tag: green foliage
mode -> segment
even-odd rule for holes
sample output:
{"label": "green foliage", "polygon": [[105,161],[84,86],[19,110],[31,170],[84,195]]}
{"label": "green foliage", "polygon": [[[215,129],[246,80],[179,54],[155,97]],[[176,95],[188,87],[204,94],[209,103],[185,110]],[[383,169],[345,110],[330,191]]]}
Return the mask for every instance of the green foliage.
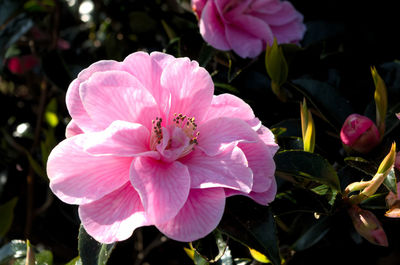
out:
{"label": "green foliage", "polygon": [[[0,265],[6,265],[10,264],[21,265],[31,264],[26,262],[27,250],[28,249],[35,255],[30,258],[35,260],[35,264],[40,265],[53,265],[53,255],[50,251],[46,250],[38,250],[33,246],[26,242],[22,240],[12,240],[11,242],[5,245],[0,248]],[[28,248],[28,244],[30,247]]]}
{"label": "green foliage", "polygon": [[228,200],[226,210],[222,220],[218,228],[222,233],[250,248],[254,249],[268,257],[274,265],[279,265],[281,260],[278,245],[278,239],[276,233],[275,221],[272,213],[270,207],[264,207],[251,202],[247,199],[233,197]]}
{"label": "green foliage", "polygon": [[79,254],[83,264],[88,265],[105,265],[111,254],[111,253],[115,246],[115,243],[111,244],[102,244],[98,242],[89,235],[85,230],[81,224],[79,231],[78,242],[78,246]]}
{"label": "green foliage", "polygon": [[14,209],[17,204],[18,200],[19,199],[15,197],[9,201],[5,203],[0,205],[0,238],[3,238],[11,227],[14,217]]}
{"label": "green foliage", "polygon": [[340,185],[338,176],[335,170],[329,162],[321,156],[317,154],[302,151],[294,150],[290,150],[286,151],[280,152],[275,155],[276,169],[276,174],[279,176],[286,176],[293,177],[295,181],[302,183],[305,181],[311,181],[316,182],[321,184],[325,184],[332,188],[333,190],[340,191]]}

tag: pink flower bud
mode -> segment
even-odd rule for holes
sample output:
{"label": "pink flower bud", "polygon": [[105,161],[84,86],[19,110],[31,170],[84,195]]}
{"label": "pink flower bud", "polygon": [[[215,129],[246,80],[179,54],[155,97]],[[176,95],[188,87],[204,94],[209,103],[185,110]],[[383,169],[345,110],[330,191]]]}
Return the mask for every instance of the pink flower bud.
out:
{"label": "pink flower bud", "polygon": [[383,229],[381,224],[374,214],[372,212],[362,209],[356,205],[353,205],[348,211],[353,223],[354,227],[359,234],[367,240],[372,243],[378,245],[388,247],[388,242],[386,234]]}
{"label": "pink flower bud", "polygon": [[37,65],[39,64],[39,59],[33,55],[25,55],[23,56],[17,57],[13,57],[8,60],[7,65],[8,69],[14,74],[23,74],[31,70]]}
{"label": "pink flower bud", "polygon": [[358,152],[363,153],[367,153],[380,143],[380,135],[378,130],[375,124],[368,118],[364,116],[357,114],[351,114],[345,121],[342,127],[340,134],[341,139],[344,145]]}

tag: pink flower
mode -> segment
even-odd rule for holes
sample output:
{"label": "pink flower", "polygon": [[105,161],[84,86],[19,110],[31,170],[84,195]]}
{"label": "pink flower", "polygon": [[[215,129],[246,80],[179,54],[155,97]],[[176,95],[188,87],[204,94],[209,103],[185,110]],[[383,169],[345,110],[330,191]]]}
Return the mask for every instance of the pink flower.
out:
{"label": "pink flower", "polygon": [[206,70],[187,58],[175,58],[166,54],[155,52],[150,54],[138,52],[130,55],[122,62],[110,61],[100,61],[83,70],[69,86],[66,97],[67,106],[72,119],[66,130],[67,138],[54,148],[48,159],[47,170],[52,191],[64,202],[79,205],[79,216],[87,232],[98,241],[108,243],[127,239],[137,227],[154,225],[167,236],[178,241],[192,241],[205,236],[217,226],[223,214],[226,196],[245,195],[265,206],[274,199],[276,192],[274,155],[278,148],[274,141],[273,134],[256,119],[252,110],[244,101],[230,94],[213,96],[214,88],[211,77]]}
{"label": "pink flower", "polygon": [[381,224],[374,214],[370,211],[364,210],[355,205],[353,205],[348,211],[351,218],[354,226],[357,232],[371,243],[382,246],[388,246],[388,242],[386,234],[383,229]]}
{"label": "pink flower", "polygon": [[272,45],[275,36],[278,43],[297,43],[303,38],[306,28],[303,22],[303,17],[299,12],[295,10],[291,3],[287,1],[273,0],[192,0],[192,7],[199,20],[200,32],[206,42],[217,49],[222,50],[233,50],[242,58],[248,57],[252,58],[257,56],[265,49],[267,44]]}
{"label": "pink flower", "polygon": [[349,147],[354,150],[361,153],[367,153],[380,143],[380,135],[378,130],[375,124],[368,118],[364,116],[357,114],[351,114],[345,121],[341,129],[340,136],[342,141],[344,145]]}
{"label": "pink flower", "polygon": [[22,55],[24,56],[14,57],[8,59],[7,64],[8,69],[14,74],[24,74],[29,71],[31,70],[39,64],[39,60],[36,56],[32,55]]}

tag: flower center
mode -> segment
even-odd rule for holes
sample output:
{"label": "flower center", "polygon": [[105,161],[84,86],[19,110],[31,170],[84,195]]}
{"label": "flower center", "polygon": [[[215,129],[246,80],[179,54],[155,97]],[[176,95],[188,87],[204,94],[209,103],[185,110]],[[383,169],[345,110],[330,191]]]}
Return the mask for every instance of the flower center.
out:
{"label": "flower center", "polygon": [[197,130],[197,125],[194,117],[188,117],[185,115],[175,113],[171,124],[167,126],[163,127],[162,122],[163,122],[162,118],[157,117],[153,122],[150,144],[151,150],[157,150],[162,156],[164,160],[172,161],[187,155],[191,152],[198,143],[198,137],[200,133]]}

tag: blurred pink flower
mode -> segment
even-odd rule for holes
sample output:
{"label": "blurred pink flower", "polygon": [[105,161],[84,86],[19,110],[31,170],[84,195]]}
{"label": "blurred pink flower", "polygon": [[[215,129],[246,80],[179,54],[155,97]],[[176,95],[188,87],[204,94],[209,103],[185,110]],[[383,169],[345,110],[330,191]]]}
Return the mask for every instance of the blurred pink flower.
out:
{"label": "blurred pink flower", "polygon": [[31,70],[40,63],[39,59],[36,56],[32,55],[22,55],[24,56],[13,57],[8,59],[7,62],[7,68],[14,74],[24,74],[29,71]]}
{"label": "blurred pink flower", "polygon": [[354,150],[361,153],[367,153],[380,143],[380,135],[378,130],[375,124],[368,118],[364,116],[357,114],[352,114],[347,117],[341,129],[340,136],[342,141],[344,145],[349,147]]}
{"label": "blurred pink flower", "polygon": [[54,148],[48,159],[47,170],[52,191],[64,202],[79,205],[79,216],[86,231],[99,242],[108,243],[127,239],[138,226],[154,225],[167,236],[178,241],[192,241],[205,236],[217,226],[223,214],[226,196],[245,195],[265,206],[274,199],[276,192],[274,155],[278,147],[270,130],[260,124],[249,105],[235,96],[228,94],[213,96],[214,86],[211,78],[206,70],[187,58],[175,58],[166,54],[155,52],[150,54],[139,52],[130,55],[123,62],[101,61],[93,64],[81,72],[69,86],[66,97],[67,106],[72,119],[66,130],[67,138]]}
{"label": "blurred pink flower", "polygon": [[354,226],[356,230],[359,234],[370,242],[374,244],[387,247],[388,243],[386,234],[382,227],[381,223],[379,221],[373,213],[369,211],[361,209],[357,205],[353,205],[348,211],[351,218]]}
{"label": "blurred pink flower", "polygon": [[206,42],[217,49],[222,50],[233,50],[242,58],[248,57],[252,58],[257,56],[265,49],[267,44],[272,45],[274,37],[276,38],[278,43],[297,43],[303,38],[306,28],[303,22],[303,17],[293,6],[290,2],[277,0],[192,0],[192,7],[199,20],[200,32]]}

